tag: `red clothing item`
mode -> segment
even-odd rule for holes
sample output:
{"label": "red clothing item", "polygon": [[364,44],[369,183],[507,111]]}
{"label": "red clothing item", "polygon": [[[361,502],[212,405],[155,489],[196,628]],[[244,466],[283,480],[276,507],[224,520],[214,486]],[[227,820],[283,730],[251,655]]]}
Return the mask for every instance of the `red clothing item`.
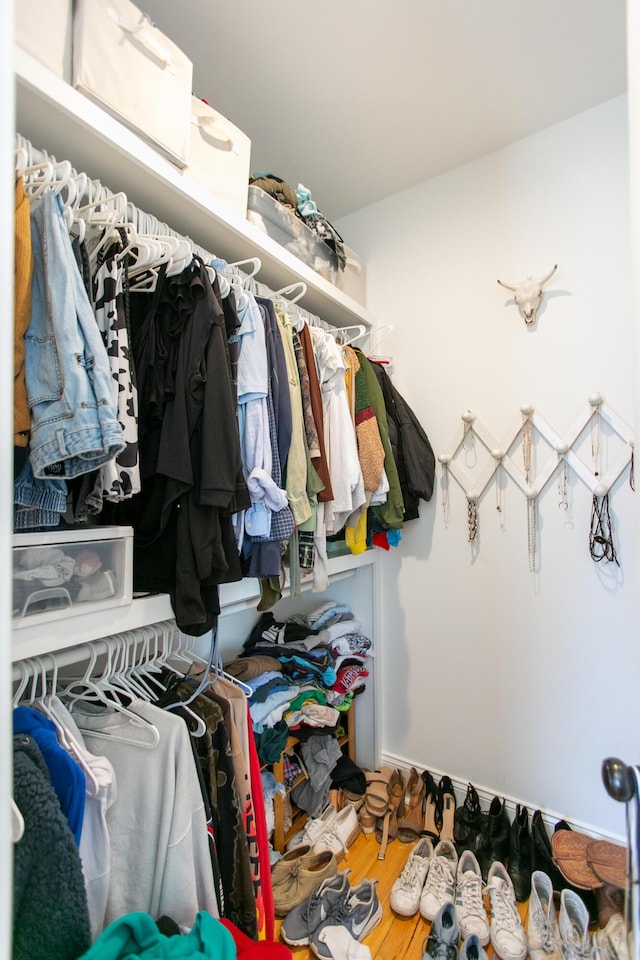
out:
{"label": "red clothing item", "polygon": [[282,943],[266,940],[256,942],[252,940],[241,931],[229,920],[221,919],[220,921],[232,935],[237,948],[238,956],[246,960],[292,960],[292,951]]}
{"label": "red clothing item", "polygon": [[[260,940],[273,941],[275,929],[275,911],[271,881],[270,856],[261,775],[260,762],[256,748],[250,714],[248,719],[249,759],[249,766],[257,839],[258,854],[262,889],[262,902],[257,901],[258,913],[258,935]],[[285,948],[287,957],[291,958],[291,952]],[[249,704],[247,700],[247,711],[249,714]],[[273,946],[280,947],[279,943]],[[249,943],[254,943],[248,938]]]}

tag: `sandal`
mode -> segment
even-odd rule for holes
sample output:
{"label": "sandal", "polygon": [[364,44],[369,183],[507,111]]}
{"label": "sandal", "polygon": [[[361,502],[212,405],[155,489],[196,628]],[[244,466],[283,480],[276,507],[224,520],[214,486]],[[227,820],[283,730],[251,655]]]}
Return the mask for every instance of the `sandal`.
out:
{"label": "sandal", "polygon": [[410,843],[419,839],[423,826],[423,809],[425,797],[425,782],[418,774],[416,769],[412,766],[407,783],[404,801],[404,811],[397,823],[397,835],[400,842]]}
{"label": "sandal", "polygon": [[421,836],[426,837],[432,841],[435,846],[439,841],[440,837],[436,819],[437,809],[437,787],[429,771],[424,770],[422,774],[422,778],[425,785],[425,803],[424,824],[421,832]]}
{"label": "sandal", "polygon": [[379,820],[376,829],[376,837],[380,843],[379,860],[385,859],[388,840],[392,840],[396,838],[398,830],[398,810],[403,802],[405,789],[403,776],[400,770],[396,769],[390,776],[388,788],[388,802],[386,811],[381,821]]}
{"label": "sandal", "polygon": [[454,824],[456,805],[455,796],[451,779],[447,776],[442,776],[438,789],[439,794],[440,834],[440,839],[454,842]]}
{"label": "sandal", "polygon": [[384,816],[388,805],[388,790],[390,779],[392,775],[392,769],[383,766],[379,771],[365,771],[365,777],[367,785],[366,789],[364,806],[369,813],[377,818]]}

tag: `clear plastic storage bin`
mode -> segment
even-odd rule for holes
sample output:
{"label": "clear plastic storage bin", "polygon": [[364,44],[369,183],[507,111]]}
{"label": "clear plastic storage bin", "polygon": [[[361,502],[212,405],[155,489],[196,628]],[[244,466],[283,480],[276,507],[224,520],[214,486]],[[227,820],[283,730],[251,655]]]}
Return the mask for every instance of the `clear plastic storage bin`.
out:
{"label": "clear plastic storage bin", "polygon": [[251,184],[248,189],[248,205],[247,218],[252,223],[330,282],[334,282],[337,265],[336,258],[331,249],[294,213],[257,186]]}
{"label": "clear plastic storage bin", "polygon": [[362,306],[366,306],[366,269],[365,262],[355,252],[345,245],[346,263],[344,270],[336,269],[333,281],[338,288]]}
{"label": "clear plastic storage bin", "polygon": [[130,603],[132,598],[133,531],[131,527],[100,527],[81,530],[55,531],[44,533],[15,534],[13,538],[13,611],[14,627],[19,627],[45,620],[49,621]]}

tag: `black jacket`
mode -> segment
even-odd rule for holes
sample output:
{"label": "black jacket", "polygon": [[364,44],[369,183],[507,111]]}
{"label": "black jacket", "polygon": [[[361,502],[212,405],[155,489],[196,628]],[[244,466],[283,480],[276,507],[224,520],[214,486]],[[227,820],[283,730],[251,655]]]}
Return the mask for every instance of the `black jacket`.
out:
{"label": "black jacket", "polygon": [[383,392],[392,449],[398,470],[404,505],[404,522],[419,517],[418,503],[419,499],[429,501],[433,493],[435,474],[435,456],[428,437],[411,408],[393,385],[382,364],[372,362],[372,367]]}

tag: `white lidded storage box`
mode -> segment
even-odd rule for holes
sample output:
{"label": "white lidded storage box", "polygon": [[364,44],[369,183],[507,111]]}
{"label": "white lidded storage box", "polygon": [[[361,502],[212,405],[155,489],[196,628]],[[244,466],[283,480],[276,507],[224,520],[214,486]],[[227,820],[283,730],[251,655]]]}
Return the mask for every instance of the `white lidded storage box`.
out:
{"label": "white lidded storage box", "polygon": [[129,0],[76,0],[73,37],[73,82],[75,87],[139,133],[180,167],[187,163],[190,126],[190,110],[192,86],[192,61],[170,40]]}
{"label": "white lidded storage box", "polygon": [[366,269],[365,262],[353,251],[345,245],[346,264],[344,270],[337,268],[333,282],[338,288],[362,306],[366,306]]}
{"label": "white lidded storage box", "polygon": [[133,566],[133,529],[129,527],[93,527],[80,530],[59,530],[42,533],[14,534],[13,539],[13,626],[17,628],[44,621],[49,621],[130,603],[132,598]]}
{"label": "white lidded storage box", "polygon": [[252,223],[329,281],[333,283],[337,266],[337,262],[334,252],[294,213],[259,187],[251,184],[248,189],[248,203],[247,218]]}
{"label": "white lidded storage box", "polygon": [[191,126],[187,173],[235,212],[242,218],[246,218],[249,179],[251,139],[225,117],[199,98],[191,97]]}
{"label": "white lidded storage box", "polygon": [[46,66],[57,76],[70,83],[72,78],[72,25],[73,19],[72,0],[20,0],[14,5],[15,13],[15,38],[17,45]]}

